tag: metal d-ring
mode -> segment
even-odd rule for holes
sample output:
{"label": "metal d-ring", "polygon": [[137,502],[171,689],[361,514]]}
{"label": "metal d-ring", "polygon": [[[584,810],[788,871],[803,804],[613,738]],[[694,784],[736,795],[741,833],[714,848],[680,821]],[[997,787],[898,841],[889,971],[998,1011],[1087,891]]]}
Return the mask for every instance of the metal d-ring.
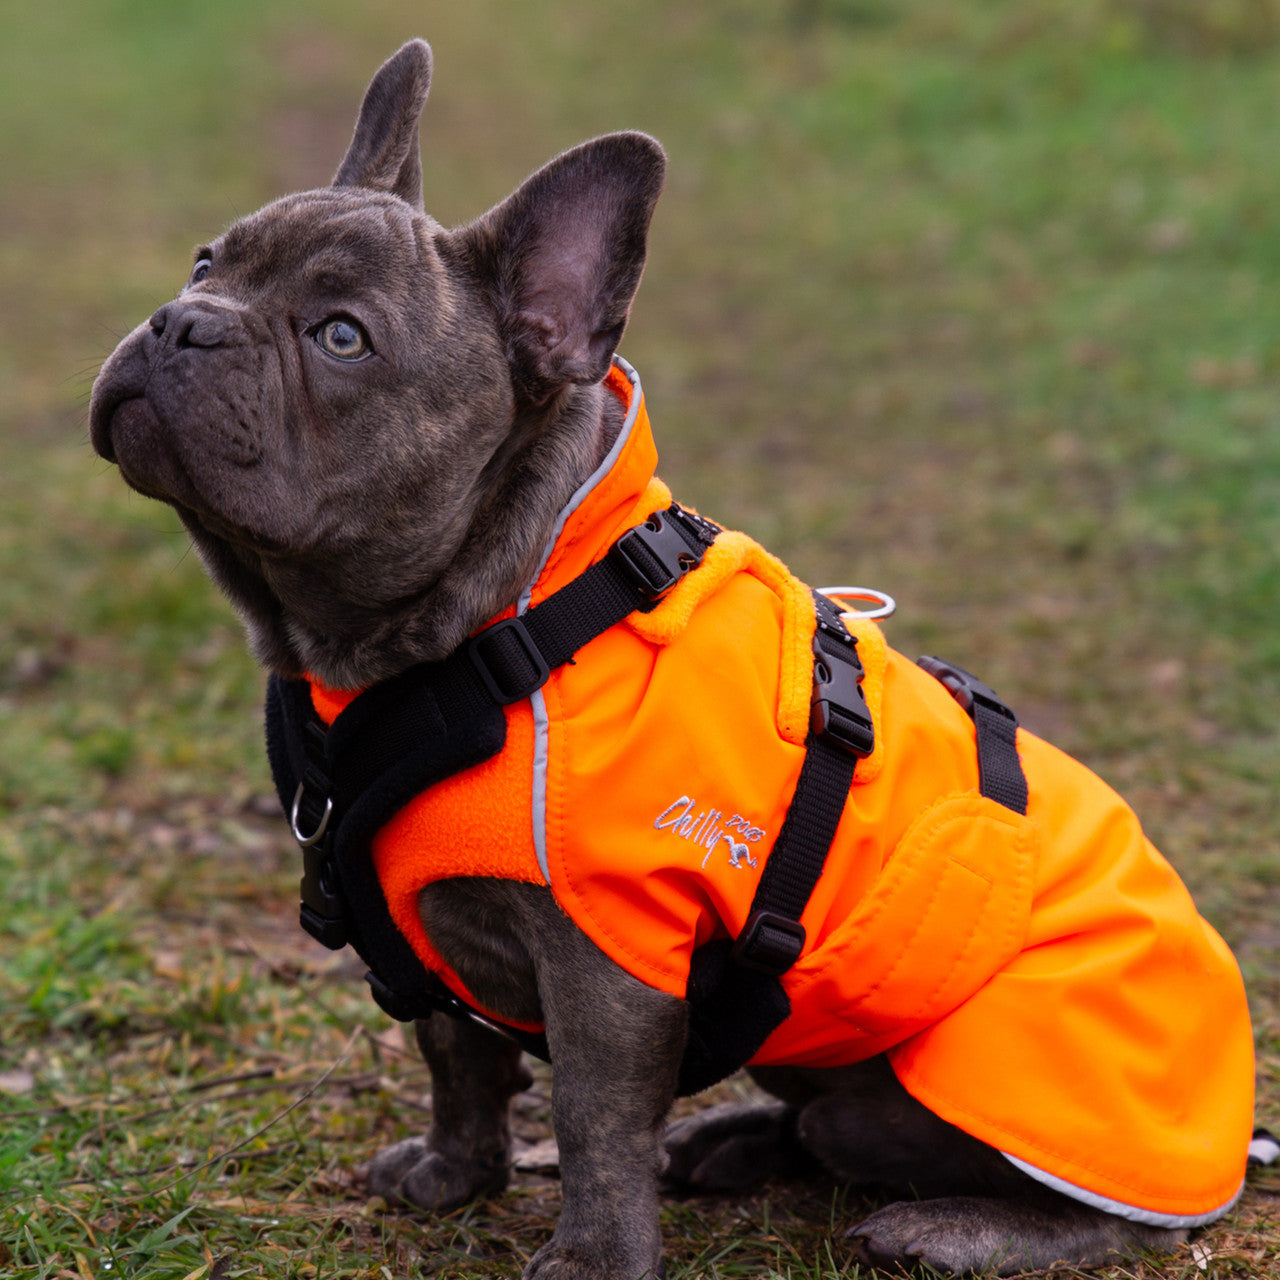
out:
{"label": "metal d-ring", "polygon": [[305,789],[305,782],[300,782],[294,797],[290,818],[291,831],[303,849],[313,847],[322,839],[327,829],[333,809],[333,801],[331,797],[326,797],[324,812],[314,832],[309,836],[304,836],[299,829],[298,822],[300,807]]}
{"label": "metal d-ring", "polygon": [[848,600],[870,604],[872,608],[862,609],[842,609],[841,618],[849,620],[874,620],[886,618],[894,614],[897,607],[895,599],[887,593],[877,589],[851,586],[818,587],[819,593],[842,605]]}

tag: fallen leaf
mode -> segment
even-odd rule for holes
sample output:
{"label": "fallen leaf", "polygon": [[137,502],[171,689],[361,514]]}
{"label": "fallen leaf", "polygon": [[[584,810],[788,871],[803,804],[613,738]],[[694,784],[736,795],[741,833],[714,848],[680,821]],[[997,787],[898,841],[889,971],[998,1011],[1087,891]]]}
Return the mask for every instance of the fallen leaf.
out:
{"label": "fallen leaf", "polygon": [[35,1083],[34,1075],[29,1071],[18,1069],[12,1071],[0,1072],[0,1093],[15,1095],[24,1094],[31,1091]]}
{"label": "fallen leaf", "polygon": [[557,1143],[554,1138],[547,1138],[515,1153],[512,1160],[512,1168],[518,1172],[548,1175],[558,1175],[560,1167]]}

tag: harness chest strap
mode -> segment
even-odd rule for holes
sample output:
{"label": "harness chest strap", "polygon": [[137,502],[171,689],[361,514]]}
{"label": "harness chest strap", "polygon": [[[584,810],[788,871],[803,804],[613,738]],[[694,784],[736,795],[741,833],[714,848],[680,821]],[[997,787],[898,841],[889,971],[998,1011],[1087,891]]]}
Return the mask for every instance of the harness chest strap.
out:
{"label": "harness chest strap", "polygon": [[506,736],[502,707],[530,695],[585,644],[636,611],[647,611],[700,560],[720,528],[673,503],[618,539],[602,559],[525,614],[491,625],[443,661],[419,665],[364,692],[326,729],[313,710],[306,681],[270,680],[267,712],[268,750],[280,797],[304,852],[301,924],[323,944],[335,950],[350,942],[369,966],[374,996],[393,1017],[421,1017],[445,1003],[453,1013],[457,1003],[425,969],[389,919],[368,854],[370,841],[387,819],[422,790],[501,751]]}
{"label": "harness chest strap", "polygon": [[[522,616],[492,625],[444,661],[419,666],[358,696],[327,732],[312,710],[305,682],[272,681],[268,711],[268,744],[281,796],[304,853],[301,922],[322,943],[336,949],[350,941],[368,965],[372,993],[388,1014],[404,1020],[441,1009],[454,1014],[473,1012],[424,967],[388,918],[376,876],[370,873],[369,843],[384,822],[421,790],[501,751],[506,732],[500,707],[528,696],[583,645],[636,610],[647,611],[700,560],[719,528],[674,504],[620,538],[601,561]],[[813,592],[817,617],[810,724],[801,776],[747,919],[726,963],[719,943],[703,947],[690,978],[690,998],[710,1034],[694,1035],[683,1085],[692,1092],[738,1068],[789,1013],[789,1001],[775,980],[798,959],[805,941],[800,919],[832,843],[858,759],[872,753],[875,734],[860,686],[863,673],[854,642],[830,600]],[[1014,743],[1015,719],[984,684],[934,659],[921,660],[971,712],[977,706],[979,757],[996,763],[982,769],[983,793],[1025,813],[1026,786]],[[535,1032],[522,1034],[526,1049],[545,1055],[545,1040]],[[997,795],[987,787],[994,778],[1013,779]],[[743,1020],[731,1011],[746,1003],[754,1015]],[[735,1020],[735,1033],[725,1038],[724,1017]]]}

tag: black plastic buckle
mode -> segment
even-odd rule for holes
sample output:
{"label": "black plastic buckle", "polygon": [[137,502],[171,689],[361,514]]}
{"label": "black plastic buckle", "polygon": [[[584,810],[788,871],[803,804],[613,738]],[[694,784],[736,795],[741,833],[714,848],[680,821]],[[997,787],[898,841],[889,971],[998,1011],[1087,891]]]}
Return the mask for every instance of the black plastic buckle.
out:
{"label": "black plastic buckle", "polygon": [[671,589],[688,571],[699,563],[701,557],[691,548],[670,511],[656,511],[642,524],[631,529],[616,542],[610,552],[638,589],[651,599],[657,599]]}
{"label": "black plastic buckle", "polygon": [[300,903],[299,922],[302,928],[323,945],[331,950],[340,950],[347,945],[349,939],[344,920],[321,915],[311,908],[308,903]]}
{"label": "black plastic buckle", "polygon": [[[515,616],[492,625],[473,638],[468,645],[469,656],[490,695],[501,705],[510,705],[530,695],[545,684],[550,675],[550,668],[522,619]],[[531,669],[531,674],[515,675],[511,670],[512,662],[523,662]],[[504,681],[498,679],[498,673],[509,678]]]}
{"label": "black plastic buckle", "polygon": [[800,958],[806,938],[805,929],[799,921],[765,910],[759,910],[752,913],[732,949],[732,958],[741,965],[776,977],[787,971]]}
{"label": "black plastic buckle", "polygon": [[304,868],[300,886],[300,925],[313,937],[331,950],[340,950],[348,943],[348,933],[343,899],[332,884],[333,870],[327,845],[303,847]]}
{"label": "black plastic buckle", "polygon": [[815,662],[810,721],[810,731],[861,758],[868,756],[874,751],[875,729],[861,686],[864,671],[852,643],[836,649],[837,640],[824,645],[825,635],[820,631],[815,635],[814,646]]}
{"label": "black plastic buckle", "polygon": [[988,686],[966,670],[933,656],[923,655],[917,659],[917,665],[943,684],[958,704],[971,716],[976,703],[996,712],[1017,725],[1017,717],[1008,705]]}

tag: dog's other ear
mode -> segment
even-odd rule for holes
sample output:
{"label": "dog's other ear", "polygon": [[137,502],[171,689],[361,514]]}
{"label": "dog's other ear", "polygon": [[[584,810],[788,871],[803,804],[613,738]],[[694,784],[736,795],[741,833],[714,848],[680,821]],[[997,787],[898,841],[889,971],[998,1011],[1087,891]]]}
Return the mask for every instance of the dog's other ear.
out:
{"label": "dog's other ear", "polygon": [[418,124],[430,87],[432,63],[430,46],[419,38],[404,44],[377,72],[367,88],[351,143],[332,183],[334,187],[355,186],[394,194],[420,210],[423,206]]}
{"label": "dog's other ear", "polygon": [[500,205],[457,233],[497,314],[517,392],[540,404],[568,383],[590,384],[604,378],[623,332],[644,265],[648,227],[665,175],[665,155],[657,142],[642,133],[630,132],[606,135],[567,151],[537,172]]}

